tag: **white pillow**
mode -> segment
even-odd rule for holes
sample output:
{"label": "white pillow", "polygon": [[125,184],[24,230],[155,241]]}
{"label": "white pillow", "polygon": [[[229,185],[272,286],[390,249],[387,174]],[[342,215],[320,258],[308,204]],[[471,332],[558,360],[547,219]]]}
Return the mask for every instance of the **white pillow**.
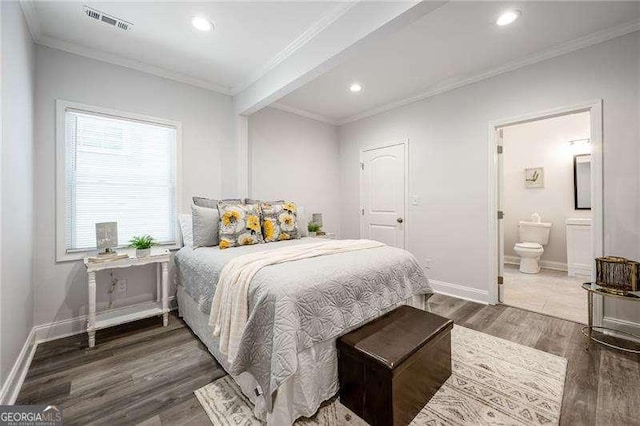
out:
{"label": "white pillow", "polygon": [[309,220],[308,219],[305,215],[304,207],[300,206],[297,206],[297,215],[298,229],[301,237],[308,237],[308,224]]}
{"label": "white pillow", "polygon": [[202,207],[192,204],[192,218],[193,248],[215,246],[219,244],[219,226],[220,218],[218,209],[214,208]]}
{"label": "white pillow", "polygon": [[192,219],[192,215],[186,214],[178,214],[178,219],[183,241],[183,245],[187,247],[193,247],[193,232]]}

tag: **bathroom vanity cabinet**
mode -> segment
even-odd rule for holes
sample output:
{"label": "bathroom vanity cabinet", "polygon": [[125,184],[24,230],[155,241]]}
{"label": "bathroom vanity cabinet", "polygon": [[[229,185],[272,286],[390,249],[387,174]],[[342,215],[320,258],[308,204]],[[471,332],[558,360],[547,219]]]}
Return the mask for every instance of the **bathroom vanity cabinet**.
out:
{"label": "bathroom vanity cabinet", "polygon": [[591,228],[591,218],[571,218],[566,220],[567,263],[568,271],[568,276],[574,276],[591,277],[593,262]]}

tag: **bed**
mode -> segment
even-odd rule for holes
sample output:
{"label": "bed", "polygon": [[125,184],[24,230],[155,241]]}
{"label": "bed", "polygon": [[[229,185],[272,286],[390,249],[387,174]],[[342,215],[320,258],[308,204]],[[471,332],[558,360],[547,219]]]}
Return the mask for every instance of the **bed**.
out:
{"label": "bed", "polygon": [[208,323],[211,305],[220,273],[227,262],[240,255],[318,241],[315,237],[221,250],[217,247],[183,248],[176,253],[178,289],[177,294],[180,315],[227,372],[231,375],[254,406],[254,413],[257,418],[273,425],[292,424],[298,416],[313,416],[322,402],[338,393],[336,338],[404,303],[426,310],[428,297],[432,294],[428,281],[415,258],[406,251],[388,246],[299,260],[265,267],[255,275],[248,289],[249,315],[238,354],[232,362],[220,353],[217,339]]}

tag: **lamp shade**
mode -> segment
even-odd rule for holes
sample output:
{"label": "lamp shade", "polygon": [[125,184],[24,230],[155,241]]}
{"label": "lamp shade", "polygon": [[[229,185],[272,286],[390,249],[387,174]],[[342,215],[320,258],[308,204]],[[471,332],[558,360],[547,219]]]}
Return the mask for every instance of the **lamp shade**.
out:
{"label": "lamp shade", "polygon": [[312,222],[319,225],[319,226],[323,226],[323,222],[322,213],[313,213],[312,216]]}

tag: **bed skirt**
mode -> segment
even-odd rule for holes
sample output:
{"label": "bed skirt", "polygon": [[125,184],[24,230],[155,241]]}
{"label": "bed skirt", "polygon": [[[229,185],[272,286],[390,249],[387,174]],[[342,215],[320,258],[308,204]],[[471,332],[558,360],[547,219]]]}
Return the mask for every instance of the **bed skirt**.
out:
{"label": "bed skirt", "polygon": [[[278,388],[273,403],[273,411],[267,412],[264,396],[252,375],[244,372],[238,376],[231,376],[254,406],[254,416],[270,425],[291,425],[298,417],[309,417],[315,414],[321,403],[331,398],[338,393],[337,355],[334,338],[318,343],[298,353],[298,371],[290,377]],[[225,371],[229,371],[229,365],[218,349],[218,338],[213,336],[213,328],[208,325],[208,315],[201,312],[196,302],[184,289],[182,285],[178,285],[177,294],[179,314],[208,349]],[[429,311],[428,300],[429,295],[418,295],[408,299],[401,303]],[[397,305],[387,310],[394,309]]]}

